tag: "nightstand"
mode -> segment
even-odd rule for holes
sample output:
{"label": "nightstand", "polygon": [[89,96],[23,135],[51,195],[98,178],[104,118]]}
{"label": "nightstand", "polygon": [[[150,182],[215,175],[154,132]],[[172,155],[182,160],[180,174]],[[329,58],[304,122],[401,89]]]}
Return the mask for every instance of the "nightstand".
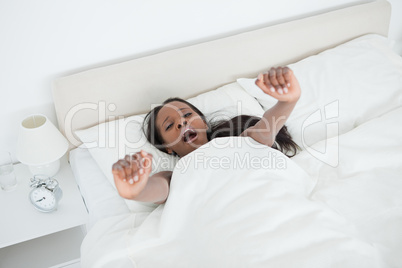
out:
{"label": "nightstand", "polygon": [[18,185],[16,189],[10,192],[0,191],[0,267],[31,267],[79,267],[80,247],[82,241],[86,233],[85,225],[87,222],[87,211],[66,156],[61,159],[61,166],[59,172],[54,176],[58,181],[63,192],[63,196],[58,206],[58,210],[50,213],[43,213],[36,210],[30,202],[29,198],[31,174],[27,166],[20,164],[14,165],[15,173],[17,177]]}

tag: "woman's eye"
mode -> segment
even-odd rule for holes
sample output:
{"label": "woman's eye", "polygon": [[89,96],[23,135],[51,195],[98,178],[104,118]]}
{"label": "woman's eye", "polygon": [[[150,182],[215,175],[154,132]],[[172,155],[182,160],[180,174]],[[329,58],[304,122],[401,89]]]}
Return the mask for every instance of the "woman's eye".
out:
{"label": "woman's eye", "polygon": [[[166,130],[170,129],[173,125],[173,123],[172,123],[168,125],[165,130]],[[186,117],[185,118],[190,116],[192,113],[190,112],[183,115],[185,116],[182,117]]]}
{"label": "woman's eye", "polygon": [[165,130],[168,130],[173,124],[172,123],[168,125]]}

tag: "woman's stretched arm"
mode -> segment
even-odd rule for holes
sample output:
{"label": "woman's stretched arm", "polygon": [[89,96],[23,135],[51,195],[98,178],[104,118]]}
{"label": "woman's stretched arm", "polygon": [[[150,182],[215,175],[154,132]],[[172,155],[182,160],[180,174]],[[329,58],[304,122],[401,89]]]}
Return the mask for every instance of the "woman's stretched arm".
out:
{"label": "woman's stretched arm", "polygon": [[256,81],[256,85],[267,94],[278,100],[277,104],[270,109],[266,111],[260,121],[257,122],[254,126],[247,129],[240,136],[250,136],[255,140],[270,147],[274,144],[276,136],[285,123],[300,97],[301,92],[299,83],[294,75],[292,70],[287,67],[279,67],[277,68],[271,68],[268,73],[262,74],[259,75]]}
{"label": "woman's stretched arm", "polygon": [[172,171],[165,171],[157,173],[149,177],[152,167],[152,155],[142,151],[132,155],[128,155],[123,159],[121,159],[114,164],[112,168],[112,171],[116,187],[120,196],[127,199],[160,204],[164,203],[167,199],[169,193],[170,181],[172,175]]}

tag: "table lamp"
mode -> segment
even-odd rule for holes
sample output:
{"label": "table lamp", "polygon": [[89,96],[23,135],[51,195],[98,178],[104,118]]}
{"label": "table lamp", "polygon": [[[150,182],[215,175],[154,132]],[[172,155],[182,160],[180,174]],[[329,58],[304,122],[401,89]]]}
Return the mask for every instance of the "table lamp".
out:
{"label": "table lamp", "polygon": [[39,114],[29,116],[23,120],[20,126],[17,147],[17,159],[22,163],[29,166],[30,171],[34,175],[41,174],[50,176],[54,176],[58,171],[60,167],[60,159],[66,152],[68,148],[68,143],[64,136],[59,131],[50,121],[45,115]]}

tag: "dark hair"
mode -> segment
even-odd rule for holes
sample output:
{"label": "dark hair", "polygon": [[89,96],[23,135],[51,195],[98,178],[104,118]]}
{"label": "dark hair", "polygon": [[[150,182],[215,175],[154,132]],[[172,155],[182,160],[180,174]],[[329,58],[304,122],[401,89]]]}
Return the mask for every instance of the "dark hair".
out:
{"label": "dark hair", "polygon": [[[174,101],[178,101],[186,104],[200,116],[207,124],[209,128],[207,132],[207,137],[209,141],[215,138],[231,136],[238,136],[245,130],[250,127],[255,125],[261,118],[255,116],[243,115],[236,116],[228,120],[221,120],[214,122],[212,119],[209,123],[204,115],[200,110],[190,103],[180,98],[174,97],[176,98],[170,98],[164,101],[161,105],[156,107],[147,114],[144,119],[143,128],[144,133],[148,141],[161,151],[167,153],[163,140],[156,125],[156,118],[162,107],[166,104]],[[283,126],[278,133],[274,141],[276,141],[272,147],[280,151],[289,157],[295,156],[300,147],[293,141],[290,134],[287,130],[287,126]]]}

